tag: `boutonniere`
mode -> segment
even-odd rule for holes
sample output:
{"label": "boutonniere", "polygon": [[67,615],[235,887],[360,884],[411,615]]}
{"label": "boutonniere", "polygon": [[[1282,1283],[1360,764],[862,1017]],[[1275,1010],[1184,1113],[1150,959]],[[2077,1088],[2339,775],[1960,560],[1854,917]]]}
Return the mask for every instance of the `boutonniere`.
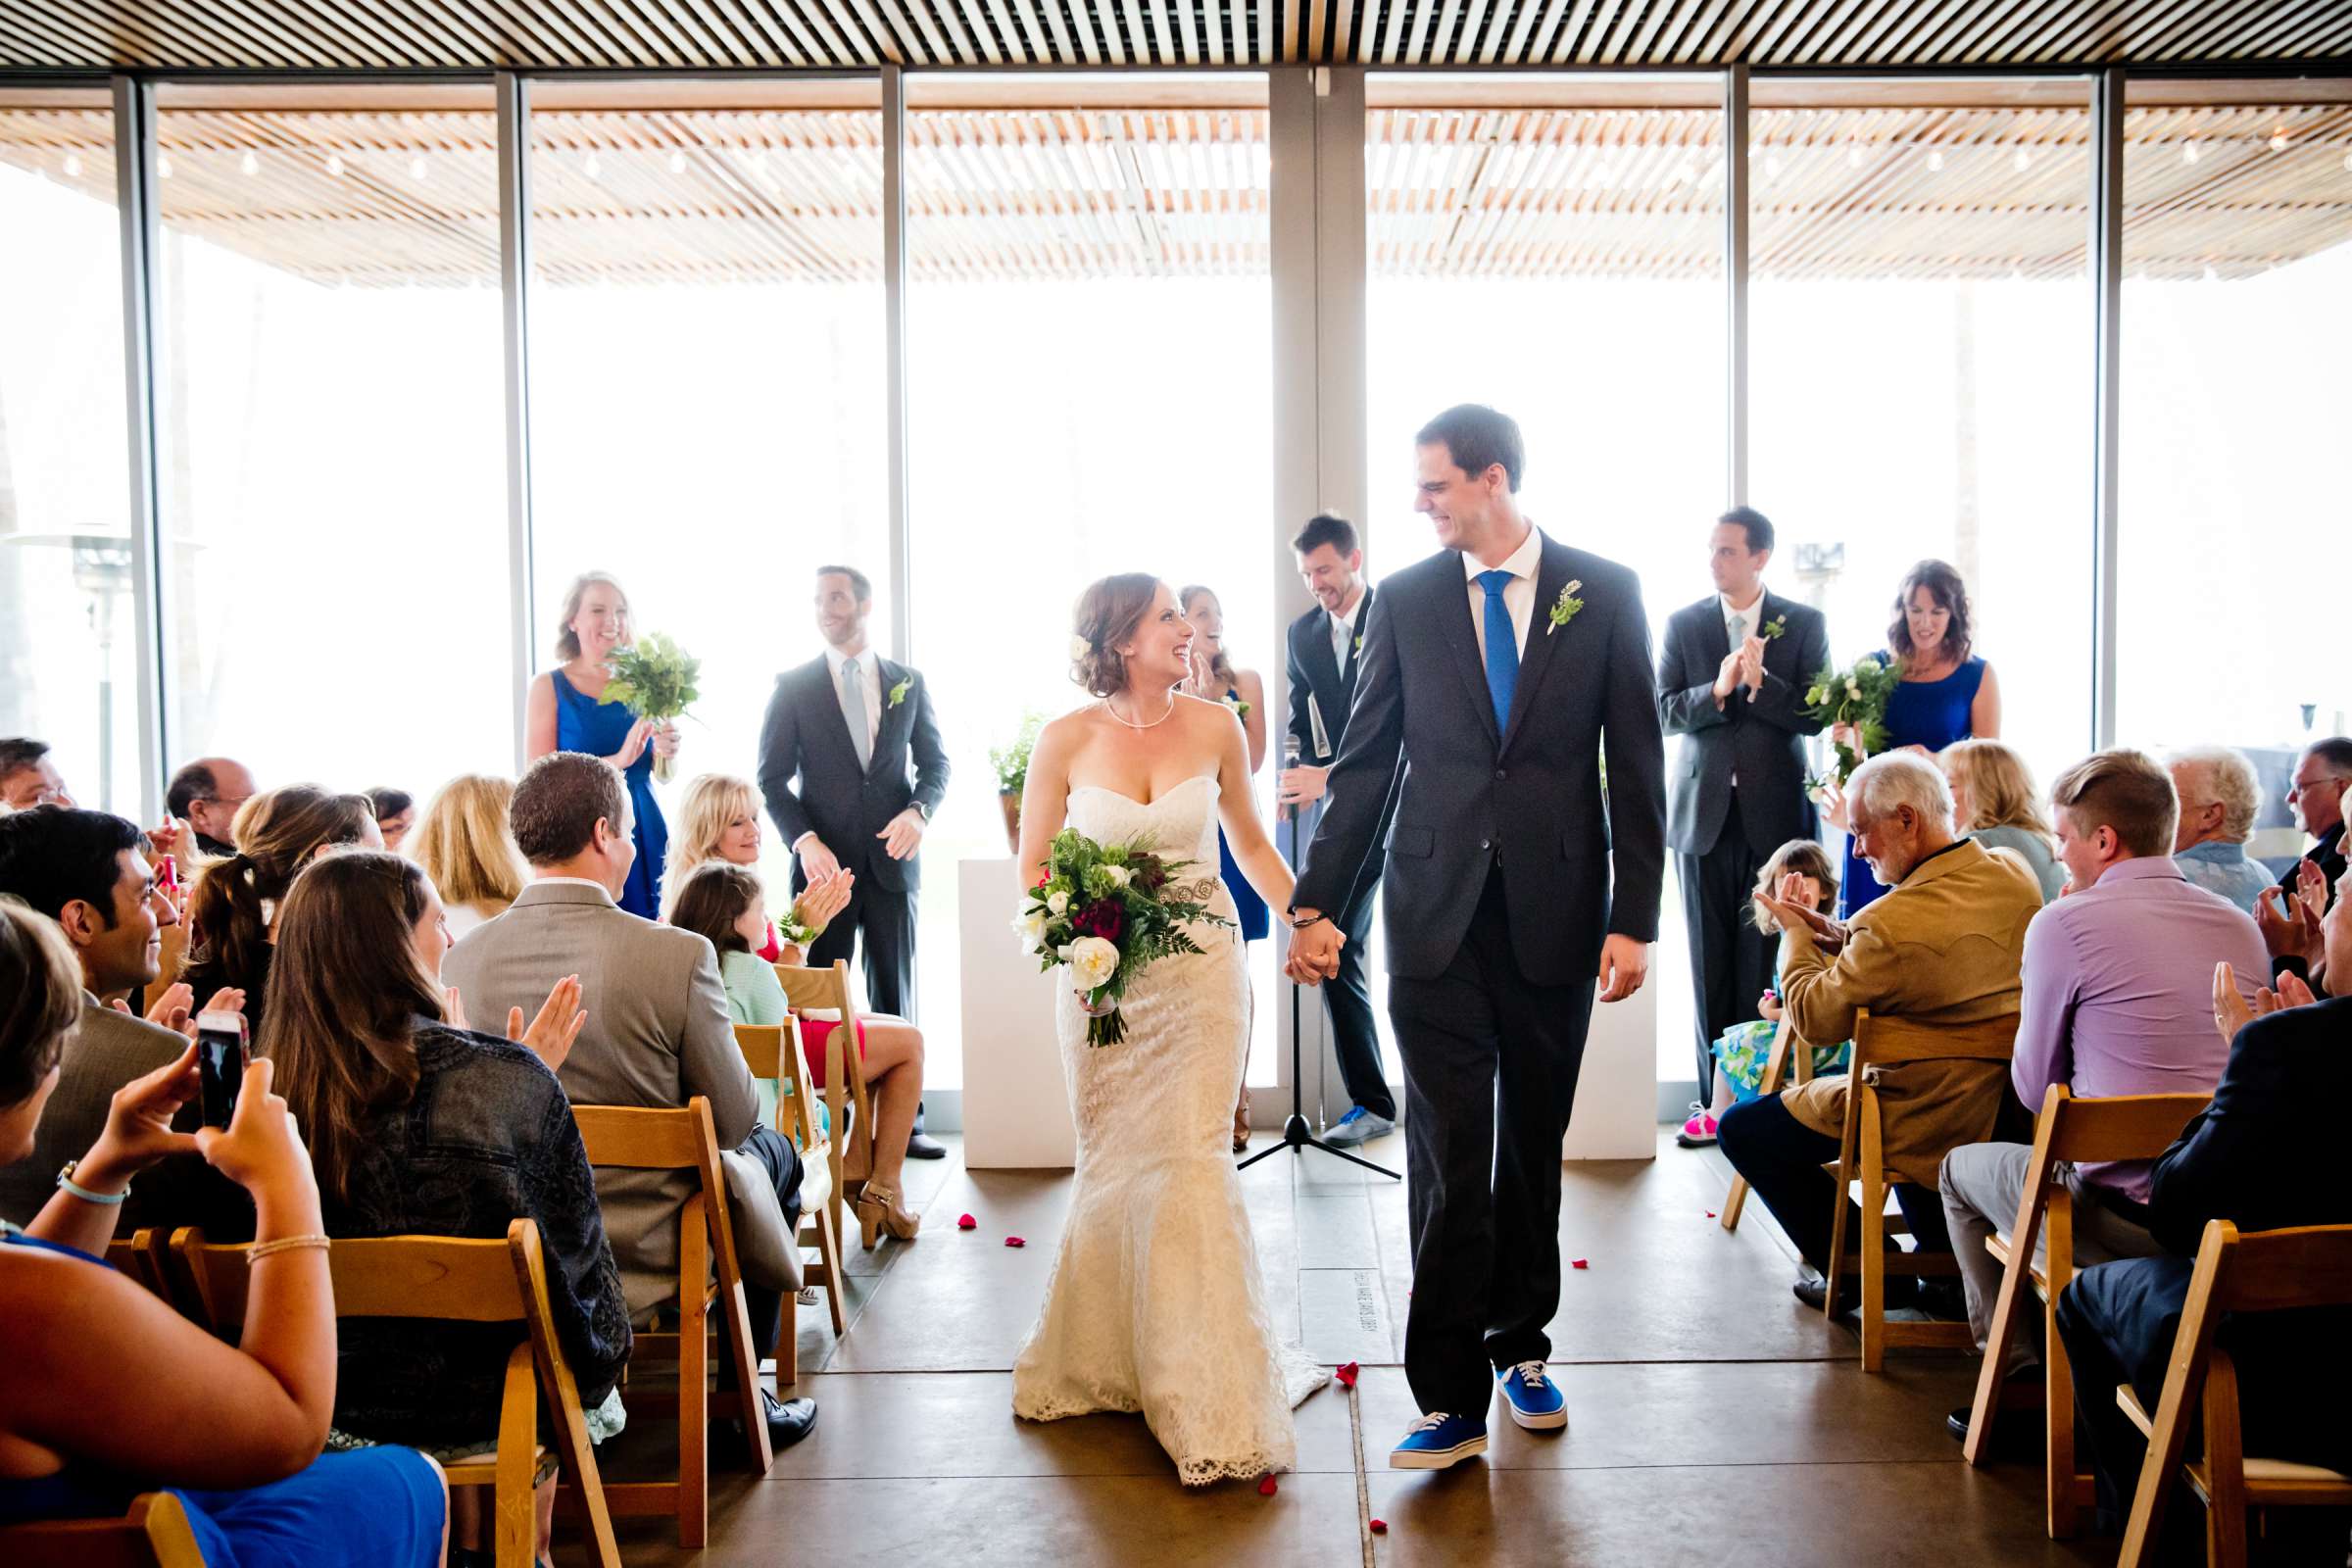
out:
{"label": "boutonniere", "polygon": [[1360,654],[1364,646],[1364,640],[1362,636],[1358,634],[1353,640],[1352,648],[1355,653]]}
{"label": "boutonniere", "polygon": [[1234,695],[1229,695],[1220,701],[1236,713],[1237,718],[1246,719],[1252,710],[1250,703]]}
{"label": "boutonniere", "polygon": [[900,681],[889,690],[887,708],[894,709],[902,704],[912,684],[912,677],[906,677]]}
{"label": "boutonniere", "polygon": [[1761,628],[1761,636],[1768,641],[1780,638],[1787,630],[1786,616],[1784,615],[1765,622]]}
{"label": "boutonniere", "polygon": [[1572,580],[1563,587],[1548,612],[1549,625],[1546,630],[1547,636],[1568,623],[1585,606],[1585,602],[1574,595],[1582,587],[1581,580]]}

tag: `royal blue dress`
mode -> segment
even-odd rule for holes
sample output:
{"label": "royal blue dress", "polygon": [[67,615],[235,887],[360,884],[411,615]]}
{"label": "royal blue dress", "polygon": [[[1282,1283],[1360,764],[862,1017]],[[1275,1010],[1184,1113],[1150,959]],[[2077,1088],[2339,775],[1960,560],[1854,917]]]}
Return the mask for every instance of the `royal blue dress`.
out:
{"label": "royal blue dress", "polygon": [[[1270,913],[1267,906],[1239,868],[1221,825],[1218,831],[1221,879],[1234,901],[1240,932],[1246,942],[1265,939],[1270,934]],[[1237,688],[1229,688],[1228,701],[1240,701],[1240,694]]]}
{"label": "royal blue dress", "polygon": [[[1935,754],[1971,735],[1973,704],[1984,674],[1985,661],[1972,656],[1945,677],[1932,682],[1898,682],[1888,702],[1886,720],[1888,752],[1916,744]],[[1850,833],[1846,841],[1844,878],[1840,899],[1840,916],[1849,915],[1887,891],[1874,878],[1866,861],[1857,855]],[[1883,649],[1874,656],[1884,662],[1891,657]]]}
{"label": "royal blue dress", "polygon": [[[47,1478],[0,1480],[0,1524],[120,1516],[141,1492],[169,1490],[180,1500],[206,1562],[236,1568],[431,1568],[440,1562],[445,1507],[441,1485],[424,1456],[412,1448],[387,1446],[353,1452],[326,1453],[282,1481],[233,1492],[162,1488],[76,1459]],[[58,1252],[103,1268],[105,1262],[71,1247],[12,1234],[5,1243]]]}
{"label": "royal blue dress", "polygon": [[[631,802],[636,857],[618,906],[648,919],[658,918],[660,879],[666,859],[667,841],[666,822],[652,789],[653,751],[650,741],[644,752],[624,772]],[[606,704],[580,693],[559,668],[550,672],[558,702],[558,749],[605,757],[619,753],[635,720],[625,705]]]}

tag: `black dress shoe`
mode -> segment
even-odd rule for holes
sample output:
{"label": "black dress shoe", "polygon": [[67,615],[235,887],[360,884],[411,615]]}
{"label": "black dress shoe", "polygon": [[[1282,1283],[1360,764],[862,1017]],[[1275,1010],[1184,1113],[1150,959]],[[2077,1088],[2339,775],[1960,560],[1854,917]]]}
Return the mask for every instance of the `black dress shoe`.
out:
{"label": "black dress shoe", "polygon": [[763,1388],[760,1393],[771,1447],[780,1450],[798,1443],[811,1431],[816,1421],[817,1407],[814,1399],[804,1397],[782,1400]]}
{"label": "black dress shoe", "polygon": [[924,1159],[938,1159],[946,1157],[948,1151],[944,1145],[919,1130],[911,1134],[906,1152],[908,1157]]}
{"label": "black dress shoe", "polygon": [[[1911,1278],[1897,1276],[1886,1280],[1884,1305],[1889,1309],[1916,1305],[1916,1287]],[[1827,1281],[1819,1276],[1809,1276],[1794,1283],[1792,1290],[1796,1298],[1812,1310],[1822,1311],[1827,1296]],[[1840,1291],[1839,1317],[1850,1316],[1859,1311],[1860,1284],[1858,1279]]]}
{"label": "black dress shoe", "polygon": [[[2011,1405],[2005,1396],[1996,1401],[1989,1441],[1993,1449],[2005,1453],[2028,1447],[2038,1447],[2041,1436],[2032,1420],[2033,1408]],[[2004,1396],[2010,1388],[2029,1390],[2037,1396],[2044,1387],[2044,1373],[2039,1363],[2029,1363],[2012,1370],[2002,1383]],[[1966,1442],[1973,1413],[1973,1403],[1953,1409],[1947,1417],[1947,1432],[1957,1441]]]}

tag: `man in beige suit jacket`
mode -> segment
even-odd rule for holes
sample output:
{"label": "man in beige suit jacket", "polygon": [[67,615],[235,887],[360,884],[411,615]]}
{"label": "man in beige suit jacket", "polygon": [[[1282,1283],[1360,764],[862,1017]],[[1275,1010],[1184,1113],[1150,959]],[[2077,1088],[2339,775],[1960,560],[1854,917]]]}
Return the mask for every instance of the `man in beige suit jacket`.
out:
{"label": "man in beige suit jacket", "polygon": [[[158,892],[136,824],[109,813],[49,806],[0,818],[0,893],[19,899],[61,925],[80,961],[86,993],[81,1020],[62,1054],[59,1083],[49,1099],[29,1157],[0,1169],[0,1218],[21,1226],[29,1222],[53,1195],[63,1163],[84,1154],[105,1125],[114,1093],[135,1079],[176,1060],[188,1049],[185,1035],[111,1007],[98,999],[148,985],[157,978],[161,927],[177,922],[176,910]],[[116,1234],[126,1237],[142,1226],[203,1225],[210,1234],[250,1235],[250,1200],[196,1156],[183,1154],[158,1163],[135,1179],[118,1221]],[[214,1004],[241,1006],[241,994],[224,993]],[[180,1128],[193,1131],[199,1112],[191,1105]],[[175,999],[178,1018],[188,1013],[187,1002]]]}
{"label": "man in beige suit jacket", "polygon": [[[442,970],[470,1020],[503,1020],[514,1006],[532,1014],[557,980],[577,973],[587,1021],[558,1076],[574,1104],[673,1107],[707,1097],[721,1150],[739,1150],[766,1167],[785,1214],[795,1213],[801,1167],[790,1143],[760,1121],[753,1079],[738,1049],[713,949],[702,936],[624,912],[615,903],[635,858],[626,793],[618,772],[598,758],[559,751],[535,762],[519,781],[511,809],[512,826],[535,878],[507,911],[471,931],[449,952]],[[679,1214],[695,1183],[688,1173],[597,1168],[596,1176],[605,1224],[633,1318],[676,1298]],[[764,1354],[783,1321],[784,1294],[746,1283],[754,1339]],[[814,1419],[813,1401],[765,1396],[773,1442],[797,1442]]]}
{"label": "man in beige suit jacket", "polygon": [[[2038,883],[2020,858],[1954,836],[1951,796],[1940,770],[1923,758],[1898,753],[1867,760],[1848,783],[1847,804],[1856,844],[1888,890],[1841,926],[1792,903],[1764,901],[1784,930],[1779,971],[1788,1021],[1803,1042],[1849,1040],[1859,1009],[1931,1023],[1975,1023],[2018,1010],[2025,931],[2041,905]],[[1834,1074],[1733,1108],[1719,1126],[1719,1146],[1815,1269],[1825,1268],[1833,1232],[1835,1182],[1821,1167],[1838,1159],[1848,1078]],[[1896,1197],[1922,1250],[1951,1250],[1936,1181],[1942,1156],[1954,1147],[1990,1138],[2008,1089],[2005,1062],[1956,1059],[1887,1067],[1879,1078],[1888,1165],[1897,1180]],[[1914,1304],[1913,1281],[1888,1279],[1888,1305]],[[1821,1283],[1807,1279],[1796,1286],[1799,1298],[1818,1306]],[[1931,1294],[1924,1304],[1948,1304]]]}

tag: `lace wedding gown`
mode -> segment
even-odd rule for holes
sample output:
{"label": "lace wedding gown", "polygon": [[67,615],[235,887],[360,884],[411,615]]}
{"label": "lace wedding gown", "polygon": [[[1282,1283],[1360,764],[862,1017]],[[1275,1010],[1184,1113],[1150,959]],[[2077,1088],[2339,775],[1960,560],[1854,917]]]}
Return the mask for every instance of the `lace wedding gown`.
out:
{"label": "lace wedding gown", "polygon": [[[1015,1414],[1040,1421],[1098,1411],[1141,1412],[1188,1486],[1291,1469],[1296,1458],[1292,1408],[1330,1376],[1275,1336],[1240,1187],[1228,1151],[1233,1107],[1246,1064],[1248,1004],[1244,945],[1231,929],[1199,926],[1194,933],[1204,953],[1164,957],[1138,976],[1122,1005],[1127,1038],[1117,1046],[1088,1047],[1085,1018],[1065,974],[1057,976],[1056,1025],[1077,1133],[1075,1187],[1041,1313],[1013,1368]],[[1148,837],[1164,855],[1196,860],[1187,881],[1217,868],[1217,782],[1201,775],[1147,805],[1095,785],[1070,791],[1067,825],[1104,844]],[[1233,899],[1220,883],[1211,907],[1232,918]]]}

